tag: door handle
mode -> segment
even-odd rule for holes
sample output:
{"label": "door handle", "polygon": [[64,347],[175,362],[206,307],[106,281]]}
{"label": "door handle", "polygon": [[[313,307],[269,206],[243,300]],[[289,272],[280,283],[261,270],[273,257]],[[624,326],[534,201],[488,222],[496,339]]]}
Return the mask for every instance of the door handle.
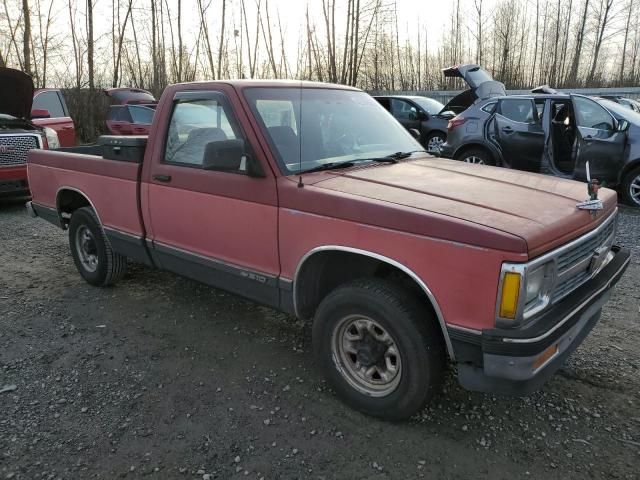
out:
{"label": "door handle", "polygon": [[155,181],[167,183],[171,181],[172,177],[169,175],[154,175],[153,178]]}
{"label": "door handle", "polygon": [[507,126],[506,126],[502,128],[502,130],[503,132],[509,134],[513,132],[513,129],[511,127]]}

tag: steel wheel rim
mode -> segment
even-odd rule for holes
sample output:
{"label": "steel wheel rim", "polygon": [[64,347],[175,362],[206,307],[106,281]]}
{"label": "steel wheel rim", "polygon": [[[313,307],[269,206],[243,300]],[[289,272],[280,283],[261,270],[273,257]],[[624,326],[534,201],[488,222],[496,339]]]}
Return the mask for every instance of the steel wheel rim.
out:
{"label": "steel wheel rim", "polygon": [[468,157],[467,157],[463,160],[467,163],[481,165],[485,165],[485,161],[481,158],[473,155]]}
{"label": "steel wheel rim", "polygon": [[75,244],[79,259],[85,270],[89,272],[95,272],[98,267],[98,257],[95,239],[89,228],[85,226],[80,226],[76,232],[75,239]]}
{"label": "steel wheel rim", "polygon": [[630,197],[636,205],[640,206],[640,175],[637,175],[631,182],[629,187],[629,191]]}
{"label": "steel wheel rim", "polygon": [[359,392],[372,397],[383,397],[388,395],[396,389],[400,381],[402,373],[402,365],[400,351],[393,337],[377,322],[368,317],[361,315],[349,315],[340,320],[333,331],[332,340],[332,355],[337,368],[348,383]]}
{"label": "steel wheel rim", "polygon": [[436,137],[432,137],[428,142],[427,147],[427,151],[436,153],[440,152],[442,145],[445,143],[443,138],[439,136],[434,136]]}

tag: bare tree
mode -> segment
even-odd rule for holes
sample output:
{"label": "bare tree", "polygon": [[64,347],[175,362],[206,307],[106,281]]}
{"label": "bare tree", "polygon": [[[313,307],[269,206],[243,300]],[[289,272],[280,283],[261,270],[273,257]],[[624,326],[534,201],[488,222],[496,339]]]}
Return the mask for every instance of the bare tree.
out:
{"label": "bare tree", "polygon": [[23,69],[27,74],[31,75],[31,27],[30,12],[29,7],[28,0],[22,0],[22,12],[24,24],[23,37],[23,62],[24,60]]}
{"label": "bare tree", "polygon": [[599,54],[601,49],[610,18],[611,9],[615,0],[600,0],[597,21],[597,34],[593,54],[593,58],[590,71],[587,77],[587,83],[591,83],[594,79],[599,58]]}
{"label": "bare tree", "polygon": [[220,40],[218,52],[218,60],[217,69],[218,67],[217,76],[218,78],[222,78],[222,61],[224,49],[225,20],[226,14],[226,0],[222,0],[221,26]]}
{"label": "bare tree", "polygon": [[87,10],[86,14],[87,28],[87,56],[88,72],[89,88],[92,92],[95,88],[95,81],[94,58],[94,41],[93,26],[94,28],[93,19],[93,0],[86,0],[86,6]]}
{"label": "bare tree", "polygon": [[624,82],[625,64],[630,26],[632,15],[634,11],[633,7],[634,5],[634,0],[629,0],[627,7],[627,17],[625,26],[624,31],[624,40],[621,55],[620,68],[618,82],[621,86]]}

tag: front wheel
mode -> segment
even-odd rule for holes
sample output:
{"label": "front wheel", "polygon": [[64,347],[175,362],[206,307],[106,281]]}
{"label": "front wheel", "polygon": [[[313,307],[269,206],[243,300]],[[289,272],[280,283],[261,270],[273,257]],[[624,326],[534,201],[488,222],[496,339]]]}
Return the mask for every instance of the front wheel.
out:
{"label": "front wheel", "polygon": [[463,161],[467,163],[481,165],[495,165],[495,162],[491,154],[487,151],[483,149],[477,148],[472,148],[467,150],[456,156],[457,159]]}
{"label": "front wheel", "polygon": [[440,153],[442,146],[446,140],[446,135],[440,132],[433,132],[427,136],[426,143],[427,150],[428,152],[436,155]]}
{"label": "front wheel", "polygon": [[315,356],[329,383],[343,401],[363,413],[389,420],[405,419],[420,411],[440,388],[446,361],[441,333],[428,309],[412,294],[387,281],[379,279],[365,279],[348,283],[336,289],[321,302],[314,320],[312,336]]}
{"label": "front wheel", "polygon": [[126,257],[120,255],[112,250],[110,243],[105,234],[93,209],[89,207],[84,207],[75,211],[72,215],[69,227],[69,239],[71,252],[76,266],[82,277],[90,284],[96,286],[107,286],[116,283],[126,272]]}
{"label": "front wheel", "polygon": [[623,179],[621,189],[622,187],[622,196],[626,204],[636,207],[640,207],[640,166],[627,173]]}

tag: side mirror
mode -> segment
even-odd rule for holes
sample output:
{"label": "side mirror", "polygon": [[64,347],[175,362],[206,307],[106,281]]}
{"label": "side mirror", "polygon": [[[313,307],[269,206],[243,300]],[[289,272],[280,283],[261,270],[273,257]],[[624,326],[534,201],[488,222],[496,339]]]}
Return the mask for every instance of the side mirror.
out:
{"label": "side mirror", "polygon": [[442,112],[439,115],[445,118],[452,118],[456,116],[456,115],[453,111],[449,110]]}
{"label": "side mirror", "polygon": [[429,115],[427,112],[423,111],[419,111],[418,114],[418,119],[422,121],[425,121],[429,119]]}
{"label": "side mirror", "polygon": [[31,119],[43,119],[50,118],[51,116],[49,111],[45,109],[33,109],[31,112]]}
{"label": "side mirror", "polygon": [[619,120],[617,126],[617,131],[622,132],[626,131],[629,128],[630,124],[627,120],[621,119],[623,120]]}
{"label": "side mirror", "polygon": [[409,129],[409,132],[415,139],[419,139],[420,138],[420,134],[419,130],[415,129],[411,128],[413,129]]}
{"label": "side mirror", "polygon": [[203,160],[203,170],[234,171],[240,170],[243,158],[245,157],[244,148],[244,141],[235,139],[231,140],[215,141],[206,143]]}
{"label": "side mirror", "polygon": [[214,171],[245,171],[249,177],[263,177],[265,176],[260,164],[245,152],[245,141],[237,139],[217,141],[206,143],[203,160],[203,169]]}

